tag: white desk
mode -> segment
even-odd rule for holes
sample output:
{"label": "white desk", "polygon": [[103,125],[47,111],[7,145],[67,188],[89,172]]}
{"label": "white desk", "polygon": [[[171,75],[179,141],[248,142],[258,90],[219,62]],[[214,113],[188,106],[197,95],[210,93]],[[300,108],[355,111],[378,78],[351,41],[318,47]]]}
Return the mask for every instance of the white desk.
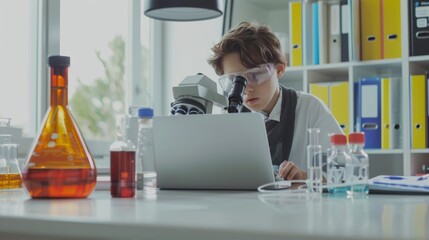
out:
{"label": "white desk", "polygon": [[429,196],[371,195],[365,199],[334,198],[328,195],[317,198],[311,198],[295,195],[291,196],[276,194],[263,194],[255,192],[177,191],[159,191],[155,198],[112,199],[108,191],[95,191],[88,199],[40,200],[31,200],[23,191],[18,192],[0,192],[0,239],[170,239],[175,240],[201,239],[205,240],[218,239],[324,239],[429,239]]}

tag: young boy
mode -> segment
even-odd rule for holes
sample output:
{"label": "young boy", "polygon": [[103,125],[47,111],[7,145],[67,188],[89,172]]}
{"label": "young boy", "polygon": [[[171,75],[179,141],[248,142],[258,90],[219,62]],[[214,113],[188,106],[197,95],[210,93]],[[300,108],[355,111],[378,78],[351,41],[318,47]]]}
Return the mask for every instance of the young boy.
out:
{"label": "young boy", "polygon": [[329,110],[318,98],[306,93],[287,88],[279,84],[286,68],[286,62],[278,39],[268,26],[253,23],[243,22],[223,36],[221,40],[212,48],[213,54],[208,61],[220,77],[219,82],[224,91],[229,92],[231,89],[232,81],[236,75],[243,76],[247,81],[243,99],[243,111],[262,112],[266,117],[266,125],[273,167],[279,167],[279,176],[285,180],[307,179],[307,165],[306,154],[308,142],[307,128],[320,128],[319,140],[324,152],[330,146],[329,133],[343,133],[339,125]]}

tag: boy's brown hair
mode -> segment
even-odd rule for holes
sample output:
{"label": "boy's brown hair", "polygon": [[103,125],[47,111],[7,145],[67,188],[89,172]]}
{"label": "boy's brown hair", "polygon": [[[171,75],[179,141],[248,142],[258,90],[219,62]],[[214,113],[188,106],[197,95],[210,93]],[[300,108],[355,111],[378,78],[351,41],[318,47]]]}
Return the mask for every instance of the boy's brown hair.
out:
{"label": "boy's brown hair", "polygon": [[213,55],[208,60],[208,62],[214,69],[217,75],[224,75],[224,70],[222,62],[225,55],[232,53],[238,53],[242,64],[247,68],[252,68],[265,63],[271,62],[275,64],[281,63],[286,65],[285,58],[281,50],[281,46],[279,40],[273,31],[272,32],[269,26],[256,23],[242,22],[223,36],[219,43],[212,47]]}

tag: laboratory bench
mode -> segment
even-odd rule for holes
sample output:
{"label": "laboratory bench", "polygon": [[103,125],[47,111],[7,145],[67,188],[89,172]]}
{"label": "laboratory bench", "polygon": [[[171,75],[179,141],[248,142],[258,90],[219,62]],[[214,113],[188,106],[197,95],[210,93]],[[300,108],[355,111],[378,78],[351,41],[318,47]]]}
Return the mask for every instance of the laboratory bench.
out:
{"label": "laboratory bench", "polygon": [[111,198],[109,191],[94,191],[87,199],[32,199],[22,190],[17,191],[0,191],[0,239],[14,240],[21,239],[159,239],[189,240],[196,239],[210,240],[215,239],[253,240],[290,239],[429,239],[429,196],[393,195],[371,195],[361,198],[338,197],[327,194],[320,195],[275,193],[261,193],[254,191],[185,191],[161,190],[154,194],[144,194],[139,192],[135,198]]}

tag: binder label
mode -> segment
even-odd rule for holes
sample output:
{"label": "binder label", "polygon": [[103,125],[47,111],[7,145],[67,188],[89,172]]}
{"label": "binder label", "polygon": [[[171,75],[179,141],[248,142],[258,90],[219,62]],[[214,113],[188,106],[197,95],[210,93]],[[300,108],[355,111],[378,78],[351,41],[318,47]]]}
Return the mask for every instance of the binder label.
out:
{"label": "binder label", "polygon": [[429,17],[429,6],[424,6],[420,7],[416,7],[415,9],[416,13],[415,11],[415,17],[419,18],[422,17]]}
{"label": "binder label", "polygon": [[[340,11],[339,5],[332,5],[330,11],[331,11],[330,20],[331,26],[330,24],[331,31],[331,35],[339,35],[340,33],[340,25],[338,21],[340,20]],[[334,23],[336,24],[333,24]]]}
{"label": "binder label", "polygon": [[341,32],[344,33],[349,33],[349,16],[350,8],[348,4],[341,6]]}
{"label": "binder label", "polygon": [[376,85],[366,85],[362,86],[362,97],[361,117],[364,118],[377,118],[378,116],[378,96],[377,98],[378,92],[378,86]]}
{"label": "binder label", "polygon": [[428,24],[427,23],[427,18],[420,18],[418,19],[417,20],[417,28],[426,28]]}

